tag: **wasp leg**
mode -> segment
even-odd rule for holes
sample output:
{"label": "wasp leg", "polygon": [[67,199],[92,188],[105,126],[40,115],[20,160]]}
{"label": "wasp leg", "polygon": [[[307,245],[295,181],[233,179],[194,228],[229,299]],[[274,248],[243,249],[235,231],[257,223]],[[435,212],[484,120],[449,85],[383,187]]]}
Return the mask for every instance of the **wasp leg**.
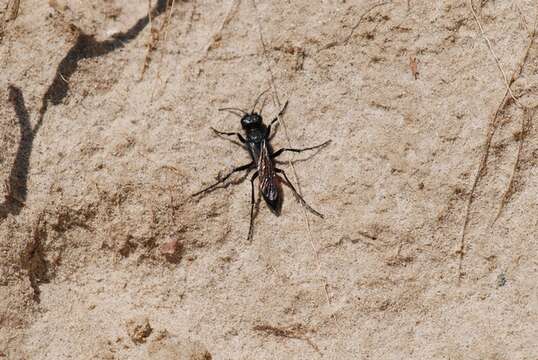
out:
{"label": "wasp leg", "polygon": [[215,183],[191,195],[193,197],[197,196],[205,192],[211,191],[212,190],[218,185],[222,183],[234,173],[240,171],[249,170],[253,167],[254,163],[252,161],[251,163],[232,169],[229,173],[222,178],[221,178]]}
{"label": "wasp leg", "polygon": [[283,170],[276,168],[275,169],[276,173],[282,174],[283,175],[285,179],[287,184],[290,188],[296,197],[299,202],[306,208],[315,215],[321,218],[324,218],[324,215],[320,213],[311,207],[297,191]]}
{"label": "wasp leg", "polygon": [[298,149],[294,148],[286,148],[280,149],[274,153],[272,154],[271,158],[275,158],[282,154],[282,153],[287,151],[300,153],[304,151],[311,150],[323,147],[327,145],[332,141],[330,140],[318,145],[310,147]]}
{"label": "wasp leg", "polygon": [[252,240],[253,230],[254,210],[255,202],[254,192],[255,194],[254,185],[254,181],[258,176],[258,171],[256,171],[251,178],[251,204],[250,219],[249,230],[247,240],[251,241]]}
{"label": "wasp leg", "polygon": [[243,136],[239,133],[235,132],[224,132],[217,130],[213,128],[211,128],[216,134],[220,135],[233,136],[237,136],[239,140],[241,143],[245,143],[246,141]]}
{"label": "wasp leg", "polygon": [[270,137],[271,131],[271,127],[274,123],[278,121],[285,111],[287,107],[288,103],[288,101],[287,100],[283,107],[278,114],[271,122],[268,126],[267,129],[266,134],[266,138],[269,139]]}

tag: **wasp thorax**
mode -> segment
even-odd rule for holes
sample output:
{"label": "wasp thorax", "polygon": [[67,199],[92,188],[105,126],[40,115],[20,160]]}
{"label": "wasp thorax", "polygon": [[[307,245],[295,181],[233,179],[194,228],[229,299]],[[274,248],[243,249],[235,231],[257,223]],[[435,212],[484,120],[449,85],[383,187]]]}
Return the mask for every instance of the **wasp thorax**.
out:
{"label": "wasp thorax", "polygon": [[252,129],[258,127],[262,124],[262,118],[259,114],[255,113],[251,113],[243,116],[241,120],[241,124],[244,130]]}

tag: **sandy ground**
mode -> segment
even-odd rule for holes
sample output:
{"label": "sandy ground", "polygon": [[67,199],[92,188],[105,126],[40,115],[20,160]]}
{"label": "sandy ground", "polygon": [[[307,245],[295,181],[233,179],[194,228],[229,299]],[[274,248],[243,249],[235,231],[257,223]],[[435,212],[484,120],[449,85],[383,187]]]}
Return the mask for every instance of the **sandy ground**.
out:
{"label": "sandy ground", "polygon": [[[467,1],[346,1],[176,0],[171,8],[163,1],[153,0],[149,18],[146,1],[21,0],[16,13],[16,0],[2,0],[0,7],[0,178],[5,185],[0,210],[0,359],[537,359],[538,349],[538,199],[538,43],[532,35],[538,9],[534,0],[475,0],[476,20]],[[271,88],[263,113],[267,122],[288,99],[289,105],[273,141],[274,148],[310,146],[332,138],[332,144],[316,152],[282,156],[295,162],[280,165],[299,186],[307,202],[325,214],[324,221],[308,213],[285,186],[282,215],[275,217],[262,202],[256,219],[253,242],[247,241],[251,182],[236,175],[231,185],[195,199],[189,195],[212,182],[219,173],[248,161],[248,154],[228,140],[215,136],[209,127],[232,131],[240,130],[239,118],[216,109],[228,106],[248,108],[266,88]]]}

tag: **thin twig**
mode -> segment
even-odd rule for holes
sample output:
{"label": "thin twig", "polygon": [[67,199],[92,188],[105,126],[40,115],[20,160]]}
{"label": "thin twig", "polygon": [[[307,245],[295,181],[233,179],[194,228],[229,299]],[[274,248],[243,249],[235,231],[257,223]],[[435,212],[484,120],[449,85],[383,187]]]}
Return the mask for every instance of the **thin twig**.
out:
{"label": "thin twig", "polygon": [[300,325],[296,325],[286,328],[281,328],[269,325],[260,325],[254,326],[253,330],[260,332],[262,332],[278,337],[301,340],[307,342],[316,352],[320,353],[318,346],[313,343],[309,338],[304,335],[304,328]]}
{"label": "thin twig", "polygon": [[492,224],[493,225],[499,217],[504,207],[508,201],[512,193],[514,181],[520,161],[520,157],[528,127],[532,118],[534,114],[528,109],[524,109],[525,112],[521,120],[521,129],[519,135],[518,133],[519,143],[518,148],[512,171],[508,185],[504,192],[497,212]]}
{"label": "thin twig", "polygon": [[[141,79],[142,79],[150,64],[152,58],[152,54],[157,48],[162,38],[165,42],[168,32],[168,30],[171,19],[174,4],[176,0],[167,0],[165,10],[169,8],[168,14],[162,22],[160,27],[158,30],[153,28],[152,24],[151,9],[151,0],[147,0],[150,7],[148,14],[149,19],[150,23],[150,39],[147,45],[147,50],[141,74]],[[161,50],[158,64],[162,64],[164,53]],[[156,77],[160,79],[160,66]],[[153,92],[150,100],[153,101]],[[164,34],[163,36],[160,34]]]}
{"label": "thin twig", "polygon": [[148,0],[148,17],[150,30],[153,26],[152,25],[152,12],[151,14],[152,6],[152,1],[150,0]]}
{"label": "thin twig", "polygon": [[329,43],[318,50],[318,52],[337,46],[343,45],[347,45],[347,44],[352,37],[357,28],[359,27],[365,17],[373,10],[381,6],[391,3],[391,1],[387,1],[375,4],[370,7],[362,14],[357,22],[352,28],[349,34],[341,41],[334,41]]}
{"label": "thin twig", "polygon": [[[169,11],[166,18],[161,27],[159,31],[158,37],[160,37],[160,33],[164,32],[163,41],[166,42],[169,26],[171,22],[172,13],[175,5],[175,0],[167,0],[167,6],[169,6]],[[154,85],[150,100],[153,103],[154,96],[157,91],[157,86],[156,84],[158,80],[162,86],[163,81],[161,77],[161,66],[163,62],[164,52],[165,51],[161,51],[160,54],[159,59],[157,63],[157,72],[156,77],[154,81]],[[155,44],[155,48],[156,46],[158,44]],[[157,41],[159,40],[157,37]]]}
{"label": "thin twig", "polygon": [[472,13],[475,21],[480,29],[481,34],[487,45],[491,54],[495,61],[497,66],[501,73],[503,77],[506,88],[511,97],[517,105],[522,106],[512,92],[510,87],[511,83],[508,79],[506,74],[503,69],[503,68],[499,59],[495,53],[489,40],[485,34],[484,30],[478,16],[475,11],[471,0],[469,0],[469,6]]}
{"label": "thin twig", "polygon": [[5,19],[8,21],[12,21],[16,19],[19,13],[20,4],[20,0],[12,0],[7,3],[6,8]]}
{"label": "thin twig", "polygon": [[171,20],[172,14],[174,8],[175,2],[175,0],[172,0],[169,12],[165,22],[164,29],[165,29],[164,34],[164,38],[163,36],[164,41],[166,41],[168,32],[168,26]]}
{"label": "thin twig", "polygon": [[[483,150],[478,169],[474,178],[473,182],[467,201],[464,220],[460,240],[459,248],[456,253],[459,254],[459,279],[461,279],[463,275],[462,269],[465,244],[465,238],[470,218],[470,211],[476,189],[480,179],[484,175],[486,167],[492,140],[498,125],[498,118],[500,114],[508,104],[508,100],[510,97],[511,91],[510,87],[515,80],[519,77],[527,60],[530,49],[534,41],[536,34],[536,24],[530,36],[530,41],[524,52],[518,67],[514,71],[507,86],[501,102],[495,112],[487,128],[487,132],[486,139],[483,146]],[[475,16],[476,14],[471,3],[471,8]],[[500,62],[496,64],[500,66]]]}
{"label": "thin twig", "polygon": [[212,37],[210,41],[206,47],[204,57],[205,58],[214,45],[216,41],[220,40],[221,33],[224,29],[226,25],[228,25],[233,18],[236,13],[241,2],[241,0],[231,0],[231,5],[219,28]]}
{"label": "thin twig", "polygon": [[147,48],[145,57],[141,72],[140,79],[142,80],[151,60],[151,55],[152,51],[156,48],[156,44],[158,41],[159,34],[155,31],[153,27],[152,10],[152,1],[148,0],[148,9],[149,29],[150,37],[147,44],[146,43]]}
{"label": "thin twig", "polygon": [[365,17],[373,10],[377,8],[387,4],[391,2],[390,1],[387,1],[376,4],[373,5],[364,12],[361,16],[358,21],[352,28],[350,32],[343,42],[345,44],[349,43],[348,42],[352,37],[355,31],[360,25]]}
{"label": "thin twig", "polygon": [[[520,155],[523,145],[528,125],[534,115],[534,112],[531,112],[529,108],[525,107],[523,116],[521,122],[521,132],[519,138],[519,144],[517,153],[513,168],[509,182],[504,192],[496,215],[492,223],[492,226],[494,224],[501,214],[503,209],[511,195],[511,193],[517,169],[519,165]],[[530,49],[534,41],[536,34],[536,30],[538,22],[538,10],[533,29],[530,35],[530,40],[523,58],[520,64],[520,68],[519,72],[521,73],[523,66],[527,60]],[[511,83],[516,80],[512,77]]]}
{"label": "thin twig", "polygon": [[189,19],[188,25],[186,31],[186,33],[188,33],[192,30],[192,26],[197,9],[197,4],[196,0],[193,0],[192,3],[192,8]]}

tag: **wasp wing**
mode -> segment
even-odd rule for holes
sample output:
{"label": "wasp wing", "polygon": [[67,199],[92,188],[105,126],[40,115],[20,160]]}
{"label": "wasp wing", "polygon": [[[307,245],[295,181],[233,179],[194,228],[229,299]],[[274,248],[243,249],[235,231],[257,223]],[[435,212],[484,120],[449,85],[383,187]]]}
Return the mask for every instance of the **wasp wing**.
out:
{"label": "wasp wing", "polygon": [[261,145],[258,160],[259,185],[259,189],[267,203],[274,209],[276,209],[278,202],[278,191],[277,180],[274,168],[274,165],[270,157],[265,139]]}

